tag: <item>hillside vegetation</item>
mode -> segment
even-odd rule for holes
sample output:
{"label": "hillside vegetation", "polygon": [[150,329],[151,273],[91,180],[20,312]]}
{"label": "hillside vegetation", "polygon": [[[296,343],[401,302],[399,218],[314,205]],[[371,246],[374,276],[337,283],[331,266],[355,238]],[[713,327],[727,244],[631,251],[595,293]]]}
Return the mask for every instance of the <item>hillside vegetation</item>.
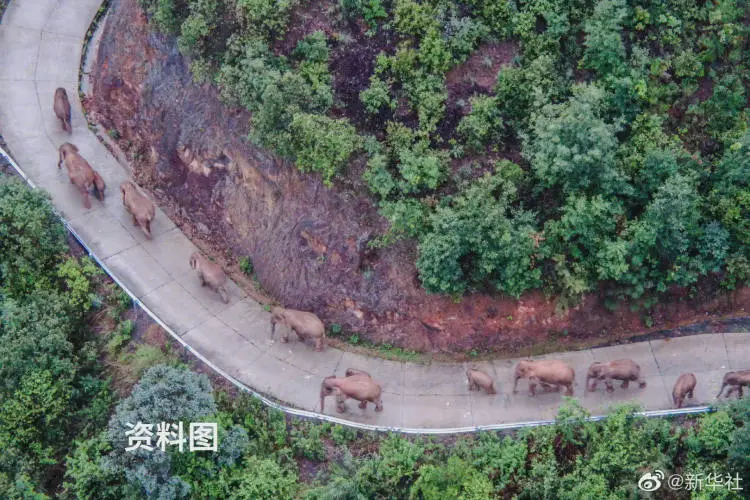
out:
{"label": "hillside vegetation", "polygon": [[460,296],[468,292],[498,292],[515,297],[539,288],[571,305],[591,290],[605,293],[612,304],[621,299],[652,299],[672,286],[690,287],[706,276],[730,290],[742,285],[750,274],[750,135],[748,131],[748,42],[750,6],[746,0],[688,1],[561,0],[498,1],[494,0],[348,0],[316,2],[293,0],[139,0],[157,29],[177,36],[180,50],[189,58],[195,80],[215,84],[227,101],[252,112],[251,140],[293,160],[302,171],[319,173],[327,185],[367,186],[390,224],[390,231],[370,243],[386,246],[403,237],[418,241],[416,264],[423,287],[430,292]]}

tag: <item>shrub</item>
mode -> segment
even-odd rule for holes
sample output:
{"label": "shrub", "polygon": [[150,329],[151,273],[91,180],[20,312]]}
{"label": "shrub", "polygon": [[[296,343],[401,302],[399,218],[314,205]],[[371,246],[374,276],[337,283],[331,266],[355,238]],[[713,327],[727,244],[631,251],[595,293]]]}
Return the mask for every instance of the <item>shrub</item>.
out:
{"label": "shrub", "polygon": [[475,151],[479,151],[488,144],[498,141],[503,129],[503,122],[495,98],[484,96],[475,96],[471,98],[471,110],[470,114],[462,118],[456,130],[457,134],[463,138],[468,146]]}
{"label": "shrub", "polygon": [[390,86],[377,75],[373,75],[370,79],[370,84],[368,88],[360,92],[360,99],[369,113],[374,114],[378,113],[383,107],[387,107],[391,109],[395,109],[397,103],[390,97]]}
{"label": "shrub", "polygon": [[458,17],[455,12],[451,12],[451,14],[443,23],[443,33],[446,40],[447,49],[453,57],[454,62],[463,62],[475,49],[480,41],[488,35],[489,30],[481,20],[474,19],[470,17]]}
{"label": "shrub", "polygon": [[427,215],[427,208],[418,200],[407,198],[403,198],[395,201],[387,201],[381,203],[379,213],[389,221],[390,225],[388,232],[378,240],[374,240],[374,246],[386,246],[402,238],[414,238],[423,233]]}
{"label": "shrub", "polygon": [[362,16],[371,29],[376,29],[378,20],[386,19],[388,14],[383,4],[382,0],[339,0],[339,4],[346,15],[351,17],[358,16]]}
{"label": "shrub", "polygon": [[346,164],[351,155],[361,147],[361,140],[356,131],[345,119],[332,119],[325,116],[305,113],[295,113],[290,127],[297,166],[303,171],[313,171],[322,173],[324,183],[330,187],[333,178]]}
{"label": "shrub", "polygon": [[492,498],[492,484],[486,475],[480,473],[469,464],[455,456],[451,456],[445,465],[436,466],[430,464],[424,465],[418,470],[419,477],[410,490],[410,498],[421,498],[425,500],[437,500],[447,498],[459,498],[469,500],[482,500]]}
{"label": "shrub", "polygon": [[246,256],[241,258],[239,262],[239,266],[241,270],[245,275],[250,276],[252,275],[254,270],[254,266],[250,258]]}
{"label": "shrub", "polygon": [[47,195],[39,190],[32,190],[16,180],[0,179],[0,280],[5,294],[19,297],[49,282],[48,271],[56,268],[66,248],[64,227],[57,218]]}
{"label": "shrub", "polygon": [[585,24],[585,30],[586,36],[584,56],[582,65],[595,71],[601,75],[610,75],[618,73],[622,70],[625,57],[625,48],[621,37],[622,23],[627,13],[625,0],[602,0],[596,3],[593,15]]}
{"label": "shrub", "polygon": [[367,182],[371,192],[380,196],[380,198],[385,198],[396,191],[397,187],[396,181],[388,169],[388,158],[382,154],[378,154],[369,159],[367,168],[363,174],[363,179]]}
{"label": "shrub", "polygon": [[211,393],[211,386],[207,376],[196,374],[187,370],[158,365],[147,370],[130,395],[118,404],[109,422],[107,437],[113,451],[103,459],[102,466],[123,479],[135,488],[150,495],[172,497],[185,497],[189,491],[189,485],[182,479],[173,475],[171,471],[171,457],[160,450],[147,451],[140,449],[128,452],[124,450],[128,445],[125,431],[130,428],[125,424],[190,421],[195,422],[216,412],[216,406]]}
{"label": "shrub", "polygon": [[253,35],[262,37],[268,41],[279,38],[287,31],[288,19],[292,9],[298,4],[298,0],[236,0],[237,10],[238,15],[241,19],[246,30]]}
{"label": "shrub", "polygon": [[410,35],[419,37],[426,33],[429,29],[436,29],[439,27],[436,16],[436,12],[428,2],[417,2],[413,0],[395,0],[393,9],[394,21],[396,31],[404,35]]}
{"label": "shrub", "polygon": [[298,43],[292,54],[296,56],[311,62],[325,63],[327,64],[329,57],[329,50],[327,44],[327,39],[325,33],[321,31],[317,31],[308,35],[298,42]]}
{"label": "shrub", "polygon": [[617,127],[604,121],[601,117],[605,95],[601,89],[590,85],[581,85],[574,87],[574,95],[569,101],[559,104],[548,104],[533,116],[531,137],[524,145],[524,154],[530,161],[533,169],[541,184],[548,187],[559,185],[566,194],[582,191],[610,194],[627,191],[626,181],[617,168],[615,160],[615,152],[618,145],[616,135]]}
{"label": "shrub", "polygon": [[430,28],[421,39],[418,55],[420,64],[431,74],[443,74],[453,65],[453,57],[450,52],[442,35],[437,28]]}
{"label": "shrub", "polygon": [[438,207],[429,220],[429,229],[420,240],[417,265],[423,285],[428,292],[458,295],[463,293],[467,288],[488,283],[495,289],[517,297],[526,290],[539,285],[541,273],[533,264],[534,242],[532,235],[537,232],[533,214],[522,210],[511,210],[509,204],[516,194],[515,187],[500,176],[487,174],[451,202],[450,206]]}
{"label": "shrub", "polygon": [[208,46],[211,41],[210,39],[217,26],[219,4],[218,0],[193,0],[189,2],[190,13],[182,24],[180,30],[180,35],[178,39],[178,46],[182,53],[190,57],[208,56]]}
{"label": "shrub", "polygon": [[436,130],[437,125],[444,116],[445,108],[445,102],[447,98],[447,92],[443,78],[433,75],[426,75],[419,73],[415,73],[408,81],[404,83],[404,88],[411,102],[416,109],[419,119],[419,130],[427,134],[431,134]]}
{"label": "shrub", "polygon": [[729,148],[718,163],[713,176],[713,188],[709,196],[709,205],[711,213],[729,230],[739,247],[745,249],[745,255],[749,257],[747,248],[750,248],[750,131],[742,139]]}
{"label": "shrub", "polygon": [[175,34],[179,32],[182,23],[184,19],[183,14],[186,10],[187,5],[185,0],[139,0],[139,4],[143,7],[147,14],[151,17],[151,21],[159,31],[169,34]]}

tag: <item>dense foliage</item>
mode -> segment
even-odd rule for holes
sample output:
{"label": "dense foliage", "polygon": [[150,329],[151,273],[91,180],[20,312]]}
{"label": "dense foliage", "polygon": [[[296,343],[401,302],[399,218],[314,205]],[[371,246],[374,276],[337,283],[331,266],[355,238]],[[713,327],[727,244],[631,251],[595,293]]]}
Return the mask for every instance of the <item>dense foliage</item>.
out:
{"label": "dense foliage", "polygon": [[112,399],[108,382],[102,377],[97,351],[85,323],[86,314],[98,300],[94,295],[93,277],[100,272],[89,260],[68,257],[64,229],[42,191],[31,191],[21,183],[0,178],[0,450],[0,491],[9,498],[36,498],[34,491],[45,491],[59,480],[59,464],[69,448],[72,437],[91,435],[91,430],[102,426],[106,421]]}
{"label": "dense foliage", "polygon": [[[372,243],[382,245],[407,237],[418,241],[417,267],[424,287],[431,292],[459,295],[473,291],[498,291],[514,296],[538,287],[570,304],[589,291],[601,291],[613,298],[651,298],[673,286],[690,287],[706,276],[730,290],[742,285],[750,274],[750,187],[748,111],[750,3],[744,0],[689,1],[561,0],[502,1],[478,0],[342,0],[326,8],[325,31],[304,27],[305,17],[293,14],[311,7],[297,0],[140,0],[159,30],[177,35],[181,51],[189,57],[195,78],[216,83],[227,100],[253,112],[251,139],[294,160],[303,171],[320,172],[327,185],[348,175],[346,166],[358,159],[368,162],[363,177],[392,228]],[[382,49],[371,61],[360,61],[372,74],[337,74],[338,60],[362,56],[359,43],[368,38]],[[472,67],[456,68],[472,57],[497,74],[494,87],[472,81]],[[496,63],[488,54],[495,48],[515,50],[516,55]],[[490,214],[472,235],[479,212]],[[521,174],[508,177],[501,171],[520,169]],[[502,184],[487,178],[504,177]]]}

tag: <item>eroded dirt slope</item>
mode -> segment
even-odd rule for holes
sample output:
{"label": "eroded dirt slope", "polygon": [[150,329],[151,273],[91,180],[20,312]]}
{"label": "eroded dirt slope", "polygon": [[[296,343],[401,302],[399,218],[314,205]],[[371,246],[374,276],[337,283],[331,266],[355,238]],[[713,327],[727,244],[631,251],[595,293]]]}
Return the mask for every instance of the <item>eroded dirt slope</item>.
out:
{"label": "eroded dirt slope", "polygon": [[[481,295],[468,296],[458,304],[447,298],[427,295],[421,290],[413,263],[415,248],[411,242],[375,251],[366,244],[386,228],[363,187],[352,181],[327,190],[317,177],[300,174],[293,166],[246,142],[249,114],[222,105],[214,88],[192,84],[187,64],[177,50],[175,40],[150,33],[136,0],[114,0],[93,72],[93,97],[86,104],[92,118],[113,134],[132,159],[137,180],[149,189],[185,230],[211,242],[217,258],[233,263],[243,256],[250,256],[260,283],[275,298],[286,306],[316,311],[327,324],[338,323],[368,339],[426,351],[461,351],[491,348],[507,352],[551,342],[557,349],[584,340],[593,344],[645,332],[644,314],[622,307],[616,312],[608,311],[594,295],[564,315],[555,314],[555,304],[539,293],[529,294],[516,301]],[[676,290],[669,303],[657,307],[650,313],[649,326],[656,330],[733,312],[741,314],[750,304],[749,291],[714,297],[708,284],[690,299],[684,290]]]}

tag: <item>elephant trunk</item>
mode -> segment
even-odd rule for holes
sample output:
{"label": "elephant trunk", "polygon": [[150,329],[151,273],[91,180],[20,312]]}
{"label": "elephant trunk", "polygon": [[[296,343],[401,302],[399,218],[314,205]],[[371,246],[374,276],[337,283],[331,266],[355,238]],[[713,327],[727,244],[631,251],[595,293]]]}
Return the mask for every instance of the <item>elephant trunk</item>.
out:
{"label": "elephant trunk", "polygon": [[517,384],[519,379],[521,378],[519,374],[516,373],[514,378],[514,382],[513,391],[515,394],[517,391]]}

